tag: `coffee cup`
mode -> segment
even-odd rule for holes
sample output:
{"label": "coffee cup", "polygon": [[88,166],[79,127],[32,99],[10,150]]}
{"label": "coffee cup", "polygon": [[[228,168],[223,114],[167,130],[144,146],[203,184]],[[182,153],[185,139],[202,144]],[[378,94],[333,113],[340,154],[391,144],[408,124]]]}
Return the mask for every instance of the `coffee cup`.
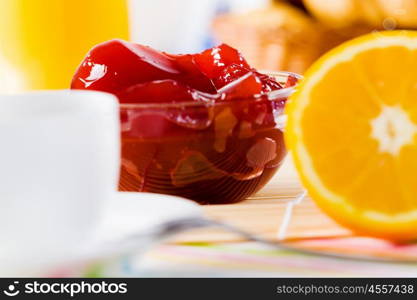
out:
{"label": "coffee cup", "polygon": [[26,258],[36,261],[47,260],[64,249],[85,242],[94,231],[106,202],[115,197],[119,177],[120,153],[119,111],[117,99],[110,94],[88,91],[46,91],[12,95],[0,95],[0,268],[13,267],[13,263]]}

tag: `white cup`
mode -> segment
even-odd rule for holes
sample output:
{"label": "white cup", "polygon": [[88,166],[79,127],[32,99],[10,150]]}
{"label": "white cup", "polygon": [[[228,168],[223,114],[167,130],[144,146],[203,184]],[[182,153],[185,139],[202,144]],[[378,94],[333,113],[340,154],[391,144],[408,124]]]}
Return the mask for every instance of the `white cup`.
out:
{"label": "white cup", "polygon": [[117,190],[120,154],[119,112],[117,99],[109,94],[96,92],[74,91],[49,91],[28,93],[19,95],[0,95],[0,268],[22,258],[42,259],[59,252],[66,247],[73,247],[85,241],[94,231],[106,201],[114,197]]}

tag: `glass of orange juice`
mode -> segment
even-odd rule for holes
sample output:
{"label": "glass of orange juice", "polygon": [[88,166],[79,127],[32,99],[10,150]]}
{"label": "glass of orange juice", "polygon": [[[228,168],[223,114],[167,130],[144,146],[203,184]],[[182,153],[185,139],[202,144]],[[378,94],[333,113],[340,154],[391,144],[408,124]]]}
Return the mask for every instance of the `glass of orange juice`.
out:
{"label": "glass of orange juice", "polygon": [[91,47],[98,43],[115,38],[129,39],[128,5],[127,0],[8,0],[1,0],[0,5],[0,92],[10,92],[43,89],[64,89],[69,87],[73,72]]}

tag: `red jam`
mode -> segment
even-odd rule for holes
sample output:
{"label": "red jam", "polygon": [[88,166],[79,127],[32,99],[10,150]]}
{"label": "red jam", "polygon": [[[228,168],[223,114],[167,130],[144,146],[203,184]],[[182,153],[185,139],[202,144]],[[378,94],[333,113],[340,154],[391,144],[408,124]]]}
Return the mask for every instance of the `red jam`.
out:
{"label": "red jam", "polygon": [[279,83],[272,77],[260,73],[251,67],[237,50],[224,44],[197,54],[173,55],[157,51],[148,47],[119,40],[114,40],[99,45],[92,49],[78,69],[72,81],[72,89],[88,89],[110,92],[117,96],[121,104],[122,146],[122,163],[120,190],[151,192],[179,195],[199,202],[216,204],[237,202],[251,195],[265,185],[278,169],[286,153],[281,126],[277,117],[281,116],[286,98],[273,99],[271,92],[296,85],[297,79],[291,75],[286,83]]}

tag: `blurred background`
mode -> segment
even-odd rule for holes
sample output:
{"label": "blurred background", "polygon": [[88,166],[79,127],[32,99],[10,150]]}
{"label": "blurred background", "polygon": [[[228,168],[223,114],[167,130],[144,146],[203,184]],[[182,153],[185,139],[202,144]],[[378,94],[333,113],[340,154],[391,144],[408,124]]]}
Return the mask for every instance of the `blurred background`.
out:
{"label": "blurred background", "polygon": [[200,0],[105,0],[54,0],[0,0],[0,92],[11,92],[36,89],[59,89],[68,88],[72,74],[89,49],[98,43],[114,38],[130,39],[172,53],[196,52],[224,41],[241,50],[255,68],[267,70],[284,70],[302,73],[323,53],[346,40],[374,30],[408,29],[417,27],[417,1],[413,0]]}

